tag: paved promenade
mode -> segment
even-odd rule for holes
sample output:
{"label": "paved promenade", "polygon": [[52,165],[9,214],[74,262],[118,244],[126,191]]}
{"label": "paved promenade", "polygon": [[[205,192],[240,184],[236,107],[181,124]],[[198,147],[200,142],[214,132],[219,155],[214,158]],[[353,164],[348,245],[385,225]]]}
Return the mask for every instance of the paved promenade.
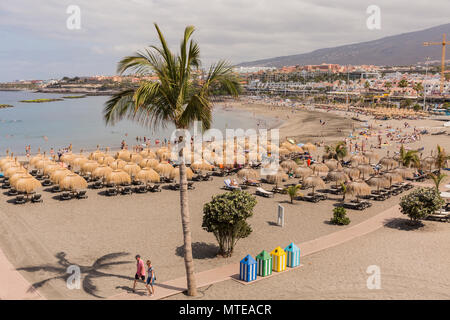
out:
{"label": "paved promenade", "polygon": [[[365,221],[337,232],[309,241],[303,243],[297,244],[301,251],[301,256],[306,256],[320,251],[346,242],[374,231],[380,228],[390,220],[401,216],[400,207],[396,205]],[[183,292],[187,289],[186,284],[186,277],[179,278],[155,285],[156,294],[151,297],[144,295],[144,291],[140,289],[139,293],[123,293],[110,297],[109,299],[121,300],[130,299],[146,299],[153,300],[160,299]],[[239,269],[239,263],[234,263],[225,266],[202,272],[196,274],[197,287],[199,288],[234,278],[238,275]]]}

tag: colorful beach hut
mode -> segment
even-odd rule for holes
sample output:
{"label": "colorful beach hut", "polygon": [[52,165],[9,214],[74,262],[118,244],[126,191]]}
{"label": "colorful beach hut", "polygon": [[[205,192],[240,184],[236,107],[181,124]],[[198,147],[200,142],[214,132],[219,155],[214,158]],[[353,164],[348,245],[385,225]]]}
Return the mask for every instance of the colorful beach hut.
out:
{"label": "colorful beach hut", "polygon": [[272,274],[272,258],[270,254],[266,251],[264,249],[261,253],[256,256],[257,266],[257,275],[260,276],[264,277]]}
{"label": "colorful beach hut", "polygon": [[272,257],[272,269],[277,272],[285,271],[286,267],[286,252],[279,246],[273,250],[270,254]]}
{"label": "colorful beach hut", "polygon": [[240,261],[240,275],[239,279],[246,282],[250,282],[256,280],[257,274],[257,263],[253,257],[249,255],[248,254],[245,258]]}
{"label": "colorful beach hut", "polygon": [[290,243],[284,250],[287,255],[287,263],[286,263],[288,267],[292,268],[296,267],[300,265],[300,250],[294,243]]}

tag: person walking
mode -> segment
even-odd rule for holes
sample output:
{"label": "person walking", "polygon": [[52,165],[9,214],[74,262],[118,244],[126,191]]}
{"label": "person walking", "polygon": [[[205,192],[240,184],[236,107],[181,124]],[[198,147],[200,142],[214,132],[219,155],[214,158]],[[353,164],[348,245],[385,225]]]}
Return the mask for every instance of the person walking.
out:
{"label": "person walking", "polygon": [[[154,285],[153,287],[154,282],[156,279],[155,271],[154,270],[150,260],[148,260],[146,261],[147,267],[147,274],[146,287],[150,296],[153,296],[155,292]],[[151,286],[151,291],[150,289]]]}
{"label": "person walking", "polygon": [[135,289],[137,281],[140,280],[145,281],[145,268],[144,263],[139,254],[135,256],[137,262],[136,267],[137,265],[137,270],[135,276],[134,284],[133,285],[133,292],[135,292]]}

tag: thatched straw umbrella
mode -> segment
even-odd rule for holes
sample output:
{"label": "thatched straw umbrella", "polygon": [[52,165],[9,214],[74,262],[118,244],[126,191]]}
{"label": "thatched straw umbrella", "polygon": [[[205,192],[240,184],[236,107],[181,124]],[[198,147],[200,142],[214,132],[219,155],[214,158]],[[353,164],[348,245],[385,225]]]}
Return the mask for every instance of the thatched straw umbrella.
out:
{"label": "thatched straw umbrella", "polygon": [[162,159],[167,156],[165,155],[170,152],[168,148],[166,147],[161,147],[163,148],[159,148],[156,152],[156,156],[157,155],[159,159]]}
{"label": "thatched straw umbrella", "polygon": [[114,161],[109,164],[109,166],[115,170],[118,169],[122,169],[127,163],[127,162],[123,160],[118,159]]}
{"label": "thatched straw umbrella", "polygon": [[412,169],[406,168],[396,168],[398,169],[394,169],[393,172],[399,174],[403,179],[407,179],[412,178],[414,177],[414,173]]}
{"label": "thatched straw umbrella", "polygon": [[28,171],[21,166],[19,165],[15,165],[10,167],[4,172],[4,176],[10,178],[13,174],[22,172],[23,173],[28,173],[26,172]]}
{"label": "thatched straw umbrella", "polygon": [[347,186],[347,193],[349,193],[353,195],[358,199],[358,196],[367,195],[371,194],[371,190],[368,184],[363,181],[352,181],[354,182],[350,182]]}
{"label": "thatched straw umbrella", "polygon": [[313,171],[313,173],[317,175],[321,174],[325,174],[329,172],[329,168],[324,164],[320,163],[315,163],[310,166]]}
{"label": "thatched straw umbrella", "polygon": [[360,174],[360,172],[357,168],[353,167],[349,167],[351,168],[344,168],[344,172],[353,180],[359,178]]}
{"label": "thatched straw umbrella", "polygon": [[44,155],[40,154],[39,154],[35,156],[30,159],[29,164],[29,165],[34,167],[34,166],[36,162],[45,159],[43,158],[47,158]]}
{"label": "thatched straw umbrella", "polygon": [[212,170],[214,166],[207,162],[208,161],[202,160],[204,161],[193,163],[189,166],[194,170],[198,170],[203,171],[201,170],[210,171]]}
{"label": "thatched straw umbrella", "polygon": [[376,187],[379,192],[380,187],[381,188],[384,188],[389,187],[389,179],[386,178],[386,177],[379,175],[372,177],[366,181],[369,186]]}
{"label": "thatched straw umbrella", "polygon": [[389,180],[389,187],[391,187],[393,183],[398,183],[403,181],[402,176],[395,172],[386,172],[388,173],[383,173],[385,174],[381,175]]}
{"label": "thatched straw umbrella", "polygon": [[22,192],[27,194],[27,195],[31,193],[37,189],[38,188],[42,187],[41,183],[36,179],[34,177],[26,176],[28,177],[23,177],[19,179],[15,182],[13,186],[18,192]]}
{"label": "thatched straw umbrella", "polygon": [[10,185],[13,186],[14,186],[17,181],[22,178],[28,177],[32,177],[32,175],[26,172],[15,172],[9,179]]}
{"label": "thatched straw umbrella", "polygon": [[141,150],[140,154],[142,157],[150,159],[156,159],[157,157],[156,153],[149,149],[146,149],[142,151]]}
{"label": "thatched straw umbrella", "polygon": [[67,175],[72,173],[71,171],[65,168],[56,169],[56,170],[50,174],[50,180],[54,183],[59,184],[60,181]]}
{"label": "thatched straw umbrella", "polygon": [[60,161],[61,161],[67,164],[71,162],[76,156],[75,154],[70,153],[66,153],[64,154],[60,157]]}
{"label": "thatched straw umbrella", "polygon": [[350,160],[351,160],[352,163],[359,164],[368,164],[369,162],[368,158],[361,154],[357,154],[357,155],[352,156]]}
{"label": "thatched straw umbrella", "polygon": [[280,163],[280,166],[284,169],[288,171],[290,170],[294,170],[299,167],[298,166],[296,162],[292,160],[285,160]]}
{"label": "thatched straw umbrella", "polygon": [[75,168],[77,168],[81,170],[82,165],[87,162],[90,161],[84,156],[78,156],[69,161],[69,162],[75,170]]}
{"label": "thatched straw umbrella", "polygon": [[341,165],[340,165],[339,161],[338,161],[335,159],[330,159],[324,162],[326,163],[324,163],[329,169],[330,170],[334,170],[338,169]]}
{"label": "thatched straw umbrella", "polygon": [[313,175],[304,179],[303,184],[304,186],[312,188],[312,193],[314,196],[315,189],[318,188],[323,188],[325,187],[325,183],[320,177]]}
{"label": "thatched straw umbrella", "polygon": [[301,153],[305,152],[304,151],[300,146],[296,145],[293,145],[287,148],[292,152]]}
{"label": "thatched straw umbrella", "polygon": [[92,173],[99,165],[99,163],[97,161],[93,160],[89,160],[85,162],[81,165],[81,172],[86,173]]}
{"label": "thatched straw umbrella", "polygon": [[126,150],[127,149],[123,149],[119,151],[116,155],[116,159],[119,159],[125,161],[129,161],[131,155],[130,151]]}
{"label": "thatched straw umbrella", "polygon": [[45,175],[49,175],[56,170],[62,167],[61,166],[61,165],[54,163],[53,163],[46,165],[43,169],[43,174]]}
{"label": "thatched straw umbrella", "polygon": [[37,169],[42,170],[48,165],[53,164],[55,164],[55,162],[51,160],[47,159],[43,159],[39,160],[34,163],[34,167]]}
{"label": "thatched straw umbrella", "polygon": [[281,147],[281,148],[278,149],[278,152],[280,156],[285,156],[290,154],[291,153],[289,149]]}
{"label": "thatched straw umbrella", "polygon": [[364,153],[364,156],[368,158],[369,162],[369,164],[374,163],[376,163],[379,159],[379,157],[377,153],[372,151],[368,151]]}
{"label": "thatched straw umbrella", "polygon": [[307,177],[312,175],[313,174],[313,170],[311,168],[307,167],[299,167],[294,170],[294,175],[296,178],[300,178],[304,179]]}
{"label": "thatched straw umbrella", "polygon": [[365,175],[369,175],[374,174],[374,170],[371,165],[365,164],[361,164],[357,166],[357,168],[360,172],[362,174],[362,178],[365,179]]}
{"label": "thatched straw umbrella", "polygon": [[259,179],[260,177],[259,172],[256,170],[248,168],[244,168],[240,170],[239,171],[237,174],[238,177],[242,179]]}
{"label": "thatched straw umbrella", "polygon": [[334,181],[336,184],[336,188],[338,184],[339,183],[347,182],[349,179],[349,178],[345,172],[341,170],[332,170],[334,171],[330,171],[327,175],[327,179],[331,180],[329,181]]}
{"label": "thatched straw umbrella", "polygon": [[131,157],[128,159],[129,162],[133,162],[137,164],[141,162],[143,160],[143,156],[139,154],[135,153],[133,153],[129,156]]}
{"label": "thatched straw umbrella", "polygon": [[146,159],[143,159],[139,164],[141,168],[147,168],[145,167],[152,168],[156,168],[156,167],[159,163],[160,162],[156,159],[150,158]]}
{"label": "thatched straw umbrella", "polygon": [[118,170],[113,170],[113,171],[106,175],[105,179],[106,183],[112,184],[116,185],[127,184],[131,183],[131,178],[129,174],[124,171],[120,169],[116,169]]}
{"label": "thatched straw umbrella", "polygon": [[154,169],[160,176],[169,177],[174,168],[172,165],[166,162],[162,162],[158,164]]}
{"label": "thatched straw umbrella", "polygon": [[67,190],[74,191],[87,188],[87,182],[84,178],[77,174],[72,173],[67,175],[59,182],[59,187],[63,190]]}
{"label": "thatched straw umbrella", "polygon": [[0,169],[4,171],[8,168],[13,165],[18,165],[19,163],[15,159],[9,158],[3,158],[1,163],[0,164]]}
{"label": "thatched straw umbrella", "polygon": [[141,169],[142,168],[138,165],[132,162],[130,162],[126,164],[122,169],[126,172],[132,177],[136,175]]}
{"label": "thatched straw umbrella", "polygon": [[304,151],[308,151],[309,153],[313,152],[317,150],[317,147],[314,145],[308,142],[307,144],[306,142],[306,144],[302,146],[302,148]]}
{"label": "thatched straw umbrella", "polygon": [[386,167],[387,170],[391,169],[395,166],[398,165],[398,162],[392,158],[388,157],[385,157],[381,159],[379,163],[385,167]]}
{"label": "thatched straw umbrella", "polygon": [[89,159],[90,160],[98,160],[100,158],[105,157],[105,153],[101,152],[98,148],[97,150],[90,154]]}
{"label": "thatched straw umbrella", "polygon": [[109,155],[102,157],[101,157],[97,159],[97,162],[100,164],[108,165],[117,160],[112,156],[107,156]]}
{"label": "thatched straw umbrella", "polygon": [[[179,179],[179,175],[180,175],[179,171],[179,167],[175,168],[173,168],[169,175],[169,178],[172,179]],[[186,172],[187,180],[191,180],[192,179],[194,174],[192,170],[188,167],[186,167]]]}
{"label": "thatched straw umbrella", "polygon": [[113,170],[112,168],[106,165],[100,165],[92,171],[91,176],[95,178],[105,178],[108,174],[112,172]]}
{"label": "thatched straw umbrella", "polygon": [[271,175],[267,175],[266,178],[267,182],[272,184],[276,184],[276,187],[278,187],[278,184],[282,182],[287,180],[289,178],[287,174],[282,170],[280,170],[275,174]]}
{"label": "thatched straw umbrella", "polygon": [[139,171],[135,177],[136,180],[145,183],[154,182],[152,183],[160,182],[160,177],[158,173],[154,170],[151,168],[143,168],[143,169]]}

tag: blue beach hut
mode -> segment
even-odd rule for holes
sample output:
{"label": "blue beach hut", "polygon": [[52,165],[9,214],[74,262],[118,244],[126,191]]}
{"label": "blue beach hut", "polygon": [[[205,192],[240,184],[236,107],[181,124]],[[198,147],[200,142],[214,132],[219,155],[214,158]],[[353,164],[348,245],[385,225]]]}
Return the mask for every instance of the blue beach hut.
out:
{"label": "blue beach hut", "polygon": [[245,258],[240,261],[240,275],[239,279],[243,281],[250,282],[256,280],[257,274],[257,262],[252,256],[248,255]]}
{"label": "blue beach hut", "polygon": [[287,255],[287,266],[291,268],[292,268],[296,267],[300,265],[300,250],[294,243],[290,243],[285,249],[285,251]]}

